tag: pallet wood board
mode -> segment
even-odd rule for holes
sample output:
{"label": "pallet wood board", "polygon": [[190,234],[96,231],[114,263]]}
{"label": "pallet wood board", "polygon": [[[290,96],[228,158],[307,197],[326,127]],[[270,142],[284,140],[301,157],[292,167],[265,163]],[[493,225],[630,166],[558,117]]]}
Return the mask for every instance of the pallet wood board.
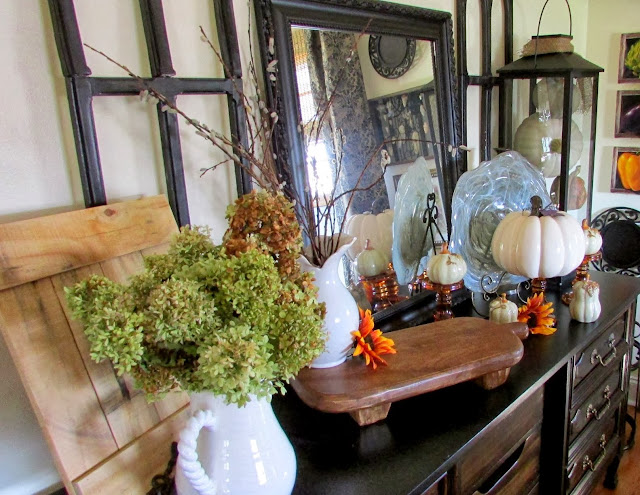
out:
{"label": "pallet wood board", "polygon": [[167,242],[177,228],[170,209],[166,207],[166,199],[161,195],[133,201],[64,213],[0,225],[0,290],[72,269],[106,260]]}
{"label": "pallet wood board", "polygon": [[481,384],[491,388],[501,385],[508,377],[508,370],[520,361],[523,355],[523,344],[516,334],[521,334],[519,327],[525,324],[502,325],[476,318],[456,318],[391,332],[385,335],[394,340],[397,354],[383,355],[388,365],[379,366],[377,370],[367,367],[361,359],[355,358],[333,368],[320,369],[304,368],[292,382],[293,388],[302,400],[311,407],[329,413],[349,412],[360,425],[369,424],[385,418],[393,402],[470,380],[486,377]]}
{"label": "pallet wood board", "polygon": [[163,472],[169,459],[171,442],[176,440],[179,433],[188,419],[189,408],[185,407],[174,414],[154,428],[148,431],[133,443],[121,450],[96,469],[74,481],[75,492],[79,495],[104,494],[145,494],[150,490],[152,477]]}
{"label": "pallet wood board", "polygon": [[22,380],[68,493],[146,493],[151,487],[151,477],[164,471],[170,456],[170,447],[187,411],[188,397],[183,393],[171,394],[161,402],[148,403],[143,392],[135,389],[129,376],[117,377],[109,362],[95,363],[89,357],[89,347],[81,324],[71,319],[64,296],[64,288],[93,274],[102,274],[122,283],[143,267],[143,255],[165,252],[171,237],[178,230],[166,199],[161,196],[0,225],[0,330]]}

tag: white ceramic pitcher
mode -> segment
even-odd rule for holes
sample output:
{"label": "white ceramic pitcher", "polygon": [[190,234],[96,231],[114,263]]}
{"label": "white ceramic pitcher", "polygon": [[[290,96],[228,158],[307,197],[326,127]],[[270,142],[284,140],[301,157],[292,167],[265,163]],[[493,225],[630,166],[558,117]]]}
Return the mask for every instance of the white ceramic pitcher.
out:
{"label": "white ceramic pitcher", "polygon": [[222,397],[206,392],[191,394],[191,417],[180,435],[175,482],[178,495],[220,495],[224,494],[255,495],[289,495],[293,489],[296,473],[296,460],[293,448],[281,427],[267,399],[253,399],[243,407],[226,403]]}

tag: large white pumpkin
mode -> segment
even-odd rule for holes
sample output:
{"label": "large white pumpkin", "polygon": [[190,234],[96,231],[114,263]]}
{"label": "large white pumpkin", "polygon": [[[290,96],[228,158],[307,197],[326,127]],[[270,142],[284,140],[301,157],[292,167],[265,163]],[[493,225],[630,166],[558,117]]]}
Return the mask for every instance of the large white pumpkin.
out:
{"label": "large white pumpkin", "polygon": [[372,245],[386,256],[389,261],[391,260],[391,254],[393,233],[392,228],[394,212],[390,208],[381,213],[376,215],[369,212],[361,214],[352,215],[347,221],[344,232],[356,238],[356,242],[350,247],[347,253],[351,260],[355,260],[358,254],[365,249],[366,240],[369,239]]}
{"label": "large white pumpkin", "polygon": [[[536,167],[541,170],[544,176],[550,178],[558,176],[561,171],[562,121],[557,118],[542,119],[539,113],[534,113],[525,119],[516,130],[513,147],[517,151]],[[571,137],[569,163],[569,169],[578,163],[583,149],[583,139],[579,127],[572,120],[571,127]]]}
{"label": "large white pumpkin", "polygon": [[508,214],[498,225],[493,235],[491,247],[495,263],[509,273],[530,278],[548,278],[566,275],[579,266],[585,255],[585,241],[581,225],[575,218],[564,212],[557,212],[556,216],[538,216],[528,211],[515,211]]}

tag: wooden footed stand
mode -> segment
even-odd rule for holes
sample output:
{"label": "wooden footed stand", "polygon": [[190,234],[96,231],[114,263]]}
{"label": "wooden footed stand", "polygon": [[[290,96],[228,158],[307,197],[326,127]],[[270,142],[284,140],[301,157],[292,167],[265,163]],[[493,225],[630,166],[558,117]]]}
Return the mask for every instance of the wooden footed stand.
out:
{"label": "wooden footed stand", "polygon": [[387,366],[381,366],[375,371],[365,365],[360,358],[349,359],[340,365],[330,368],[303,368],[291,383],[293,388],[304,403],[311,407],[327,413],[348,413],[361,427],[385,419],[393,402],[472,380],[485,389],[491,389],[499,386],[507,380],[510,368],[520,361],[525,351],[521,339],[527,332],[526,324],[518,322],[501,324],[478,318],[460,317],[455,322],[442,321],[394,331],[387,334],[394,339],[397,354],[385,355]]}
{"label": "wooden footed stand", "polygon": [[[588,271],[589,263],[599,260],[602,256],[602,252],[599,251],[593,254],[586,254],[581,263],[576,270],[576,277],[572,282],[572,286],[576,283],[580,281],[584,281],[589,279],[589,273]],[[569,290],[569,291],[563,294],[561,299],[563,303],[569,305],[574,295],[573,290]]]}
{"label": "wooden footed stand", "polygon": [[434,321],[440,321],[450,319],[454,317],[451,307],[452,307],[452,292],[460,289],[464,287],[464,280],[451,284],[440,284],[432,282],[427,278],[425,277],[423,284],[423,288],[437,292],[436,293],[436,310],[434,314]]}

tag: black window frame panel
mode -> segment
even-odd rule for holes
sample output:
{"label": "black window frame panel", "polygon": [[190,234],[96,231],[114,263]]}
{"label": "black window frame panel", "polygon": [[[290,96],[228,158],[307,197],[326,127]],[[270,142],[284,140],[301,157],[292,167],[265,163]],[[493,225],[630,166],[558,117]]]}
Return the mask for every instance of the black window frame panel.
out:
{"label": "black window frame panel", "polygon": [[[91,207],[107,204],[92,103],[96,96],[124,96],[137,95],[143,89],[138,81],[128,77],[93,77],[86,61],[73,0],[49,0],[54,34],[66,86],[85,205]],[[226,95],[231,136],[234,142],[247,147],[246,117],[241,94],[243,81],[232,0],[213,0],[219,46],[224,65],[225,78],[175,78],[165,21],[162,0],[139,0],[141,14],[150,68],[151,77],[143,79],[145,84],[166,96],[174,104],[178,95]],[[162,105],[158,103],[157,110],[168,200],[178,225],[182,226],[190,223],[189,211],[184,173],[178,115],[160,110]],[[252,190],[251,178],[243,168],[235,164],[236,186],[238,197]]]}

